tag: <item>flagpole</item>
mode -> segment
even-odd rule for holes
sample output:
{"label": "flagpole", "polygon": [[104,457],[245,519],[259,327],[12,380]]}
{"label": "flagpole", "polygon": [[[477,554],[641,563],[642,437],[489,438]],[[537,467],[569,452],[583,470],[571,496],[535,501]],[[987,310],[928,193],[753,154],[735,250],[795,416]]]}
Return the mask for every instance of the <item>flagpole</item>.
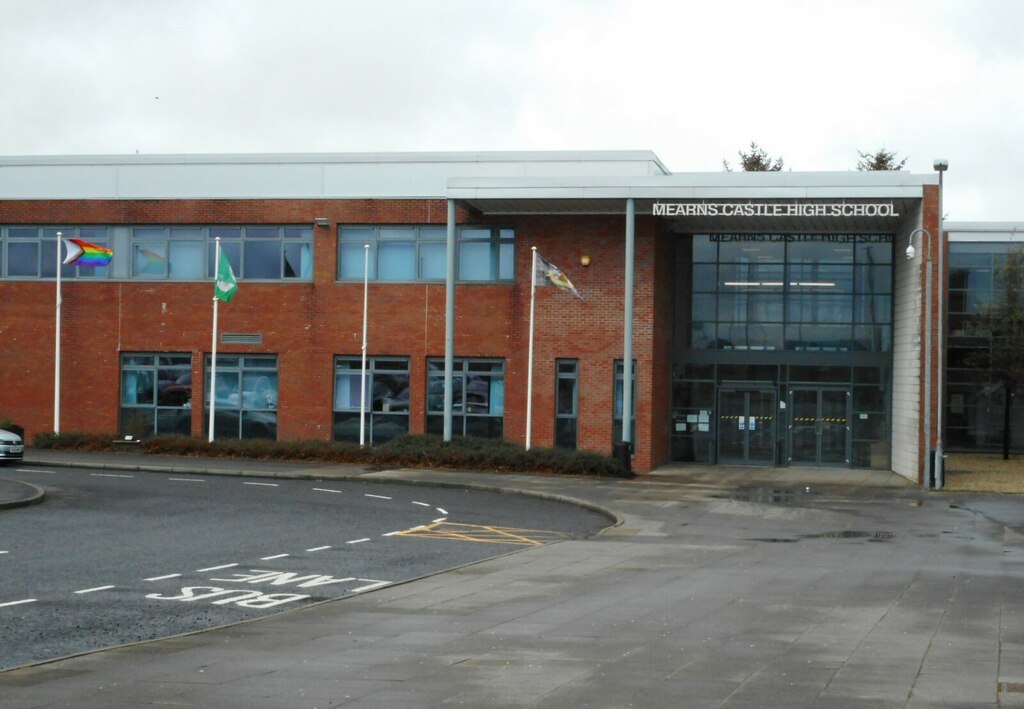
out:
{"label": "flagpole", "polygon": [[361,368],[360,422],[359,446],[363,447],[365,443],[366,388],[367,338],[368,292],[368,280],[369,244],[364,244],[364,288],[362,338],[361,353],[362,357]]}
{"label": "flagpole", "polygon": [[54,422],[53,427],[54,433],[60,435],[60,396],[61,374],[61,332],[62,286],[61,275],[62,267],[61,250],[62,232],[57,231],[56,236],[56,273],[55,348],[54,391]]}
{"label": "flagpole", "polygon": [[532,432],[532,399],[534,352],[534,329],[537,257],[537,247],[532,248],[531,273],[531,287],[530,310],[528,355],[528,380],[527,384],[526,427],[525,449],[530,451]]}
{"label": "flagpole", "polygon": [[[216,379],[217,349],[218,311],[218,299],[215,294],[213,298],[213,321],[211,355],[211,373],[209,397],[209,407],[210,411],[208,427],[208,442],[212,443],[214,439],[215,401]],[[220,237],[215,237],[215,245],[214,274],[215,284],[218,276],[217,269],[219,268],[221,247],[220,242]]]}

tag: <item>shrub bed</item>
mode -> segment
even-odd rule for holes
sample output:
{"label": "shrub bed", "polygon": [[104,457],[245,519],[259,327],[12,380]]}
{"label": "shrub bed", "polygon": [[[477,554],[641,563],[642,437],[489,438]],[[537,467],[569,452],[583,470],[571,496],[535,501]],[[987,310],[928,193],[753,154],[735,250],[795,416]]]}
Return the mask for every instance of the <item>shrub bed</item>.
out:
{"label": "shrub bed", "polygon": [[[553,448],[534,448],[528,451],[518,445],[504,441],[457,437],[446,445],[438,435],[403,435],[379,446],[361,448],[355,443],[320,441],[219,440],[210,443],[200,438],[177,435],[163,435],[144,439],[133,451],[152,454],[334,462],[392,467],[425,467],[504,472],[531,472],[610,476],[619,474],[618,464],[612,457],[590,452]],[[120,448],[115,442],[118,436],[69,432],[58,435],[51,433],[37,434],[32,445],[37,448],[94,451],[108,451]]]}

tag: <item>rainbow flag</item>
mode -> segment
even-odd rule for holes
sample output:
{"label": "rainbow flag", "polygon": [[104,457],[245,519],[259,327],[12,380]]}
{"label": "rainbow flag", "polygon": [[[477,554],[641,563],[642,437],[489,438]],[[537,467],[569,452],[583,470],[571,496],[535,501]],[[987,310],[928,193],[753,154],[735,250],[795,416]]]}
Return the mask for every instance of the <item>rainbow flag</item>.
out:
{"label": "rainbow flag", "polygon": [[112,258],[113,254],[112,250],[107,248],[90,243],[80,239],[64,238],[67,254],[63,262],[64,265],[73,265],[92,267],[102,267],[108,265]]}

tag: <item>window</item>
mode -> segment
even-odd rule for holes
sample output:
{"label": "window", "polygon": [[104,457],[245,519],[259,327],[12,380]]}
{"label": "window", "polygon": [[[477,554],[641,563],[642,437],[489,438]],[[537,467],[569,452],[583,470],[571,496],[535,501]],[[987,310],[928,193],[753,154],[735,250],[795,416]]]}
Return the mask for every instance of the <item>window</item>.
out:
{"label": "window", "polygon": [[[614,365],[613,418],[613,443],[621,441],[623,430],[623,404],[624,392],[623,388],[624,376],[624,360],[615,360]],[[632,370],[632,413],[631,420],[632,442],[632,451],[635,455],[637,438],[636,425],[636,363],[634,359]]]}
{"label": "window", "polygon": [[227,256],[237,277],[252,280],[295,280],[310,281],[312,277],[312,227],[298,226],[261,226],[242,227],[210,227],[208,231],[206,275],[210,278],[214,277],[215,237],[221,237],[221,247]]}
{"label": "window", "polygon": [[135,226],[131,233],[132,277],[139,279],[182,280],[205,280],[213,277],[215,268],[215,238],[221,238],[221,246],[237,277],[253,280],[271,280],[292,279],[309,281],[312,277],[312,227],[254,226],[208,227],[186,226]]}
{"label": "window", "polygon": [[[109,247],[109,231],[107,227],[73,227],[8,226],[0,229],[0,276],[11,278],[55,278],[58,255],[57,233],[61,232],[62,238],[78,238],[100,246]],[[109,267],[91,267],[70,265],[61,267],[61,279],[104,279],[108,277]],[[64,247],[60,245],[61,261],[66,254]]]}
{"label": "window", "polygon": [[458,256],[457,269],[459,281],[511,281],[514,276],[514,230],[508,229],[474,228],[464,227],[459,232],[457,250]]}
{"label": "window", "polygon": [[[1022,247],[1017,242],[950,242],[949,247],[949,288],[947,305],[948,345],[945,362],[948,385],[945,404],[945,438],[950,450],[1000,450],[1002,445],[1005,390],[997,376],[984,365],[993,346],[991,333],[978,322],[977,315],[984,306],[1002,297],[1001,271],[1008,253]],[[1011,401],[1011,420],[1019,420],[1024,414],[1024,397],[1016,396]],[[1019,450],[1022,444],[1018,434],[1011,441],[1011,450]]]}
{"label": "window", "polygon": [[[453,375],[453,434],[458,435],[499,439],[503,437],[504,391],[504,361],[487,359],[455,359]],[[442,434],[444,425],[444,358],[428,359],[427,388],[427,433]]]}
{"label": "window", "polygon": [[[379,444],[409,432],[409,359],[399,357],[367,357],[367,377],[365,439],[369,444]],[[335,361],[335,381],[333,431],[333,440],[359,442],[362,363],[360,357],[337,357]]]}
{"label": "window", "polygon": [[[266,355],[217,355],[214,438],[254,438],[277,439],[278,374],[277,357]],[[205,359],[205,392],[210,392],[211,358],[208,354]],[[209,400],[207,395],[204,402],[204,431],[209,429]]]}
{"label": "window", "polygon": [[739,235],[693,235],[690,259],[683,259],[693,278],[688,309],[690,349],[841,351],[859,350],[877,352],[891,351],[892,294],[891,235],[806,234],[794,235],[761,234]]}
{"label": "window", "polygon": [[[380,282],[424,282],[445,280],[446,270],[446,226],[339,226],[338,245],[338,280],[362,281],[367,264],[369,280]],[[514,278],[514,230],[484,227],[460,227],[455,234],[459,280],[479,282],[510,281]],[[369,245],[369,263],[365,264],[365,245]]]}
{"label": "window", "polygon": [[578,390],[578,361],[574,359],[557,359],[556,364],[555,421],[555,446],[573,449],[577,448]]}
{"label": "window", "polygon": [[222,247],[237,277],[253,280],[312,280],[312,227],[264,225],[256,226],[177,226],[137,225],[133,226],[64,226],[60,227],[14,226],[0,227],[0,277],[19,278],[53,278],[56,272],[57,250],[56,232],[61,232],[64,238],[78,238],[114,250],[111,265],[103,267],[63,266],[61,278],[201,281],[212,279],[214,272],[215,237],[222,237]]}
{"label": "window", "polygon": [[158,434],[191,434],[192,383],[191,356],[187,354],[123,354],[121,358],[121,403],[120,434],[141,437]]}

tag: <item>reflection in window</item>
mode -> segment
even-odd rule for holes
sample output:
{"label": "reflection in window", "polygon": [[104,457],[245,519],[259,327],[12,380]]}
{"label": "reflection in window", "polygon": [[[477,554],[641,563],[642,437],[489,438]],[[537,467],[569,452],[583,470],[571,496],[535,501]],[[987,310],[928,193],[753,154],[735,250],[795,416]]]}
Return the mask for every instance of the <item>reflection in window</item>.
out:
{"label": "reflection in window", "polygon": [[[365,430],[365,441],[371,444],[380,444],[407,433],[409,428],[409,359],[400,357],[367,357],[367,380]],[[361,357],[337,357],[335,361],[335,382],[333,440],[359,442],[362,365]]]}
{"label": "reflection in window", "polygon": [[[278,381],[277,356],[264,355],[218,355],[215,400],[216,407],[214,429],[214,436],[221,438],[258,438],[277,439]],[[211,359],[208,354],[205,359],[205,393],[210,391],[210,371]],[[204,430],[208,430],[209,418],[209,399],[204,397]]]}
{"label": "reflection in window", "polygon": [[690,258],[692,273],[690,298],[689,347],[694,349],[847,351],[852,350],[891,351],[892,291],[892,237],[888,235],[788,235],[756,234],[748,235],[693,235]]}
{"label": "reflection in window", "polygon": [[338,280],[362,280],[364,276],[364,245],[370,245],[368,267],[370,280],[394,282],[406,282],[438,280],[444,280],[446,227],[430,226],[406,226],[384,227],[362,226],[339,226],[339,257]]}
{"label": "reflection in window", "polygon": [[[622,440],[623,414],[623,397],[624,367],[623,360],[615,360],[614,365],[613,412],[613,444]],[[631,426],[633,446],[632,450],[635,455],[637,438],[636,423],[636,364],[634,359],[632,370],[632,407]]]}
{"label": "reflection in window", "polygon": [[[381,226],[339,226],[339,255],[338,280],[362,280],[364,276],[365,245],[369,245],[368,278],[380,282],[407,282],[444,280],[446,271],[446,226]],[[510,229],[462,226],[456,230],[457,271],[459,280],[485,282],[514,280],[514,231]]]}
{"label": "reflection in window", "polygon": [[[86,226],[41,227],[31,226],[0,227],[0,277],[19,278],[55,278],[58,258],[58,247],[57,232],[61,233],[63,239],[78,238],[103,247],[111,246],[108,227]],[[93,267],[70,265],[61,265],[61,279],[104,279],[108,277],[109,267]],[[67,253],[62,243],[59,247],[61,261]]]}
{"label": "reflection in window", "polygon": [[176,434],[189,435],[191,430],[192,386],[191,356],[186,354],[123,354],[121,358],[121,403],[120,434],[142,437],[158,434]]}
{"label": "reflection in window", "polygon": [[556,359],[555,425],[555,447],[575,449],[577,445],[578,393],[578,359]]}
{"label": "reflection in window", "polygon": [[[503,438],[504,392],[504,361],[487,359],[455,359],[453,374],[453,434],[486,438]],[[427,386],[427,432],[439,434],[443,433],[444,391],[444,359],[428,359]]]}
{"label": "reflection in window", "polygon": [[[296,226],[260,226],[242,227],[210,227],[209,238],[221,237],[221,248],[231,264],[236,276],[242,279],[269,280],[293,280],[310,281],[312,277],[312,227]],[[206,277],[212,278],[214,274],[215,243],[209,241],[207,245]]]}
{"label": "reflection in window", "polygon": [[[1000,297],[1002,288],[1000,273],[1009,252],[1022,248],[1019,242],[950,242],[949,247],[949,288],[947,306],[948,342],[946,375],[949,382],[944,420],[946,439],[951,449],[983,451],[1001,450],[1003,442],[1005,389],[995,374],[984,365],[992,345],[991,334],[976,317],[982,307]],[[1024,398],[1018,395],[1011,399],[1010,416],[1012,421],[1020,420],[1024,415]],[[1011,452],[1024,449],[1024,428],[1011,426]]]}

